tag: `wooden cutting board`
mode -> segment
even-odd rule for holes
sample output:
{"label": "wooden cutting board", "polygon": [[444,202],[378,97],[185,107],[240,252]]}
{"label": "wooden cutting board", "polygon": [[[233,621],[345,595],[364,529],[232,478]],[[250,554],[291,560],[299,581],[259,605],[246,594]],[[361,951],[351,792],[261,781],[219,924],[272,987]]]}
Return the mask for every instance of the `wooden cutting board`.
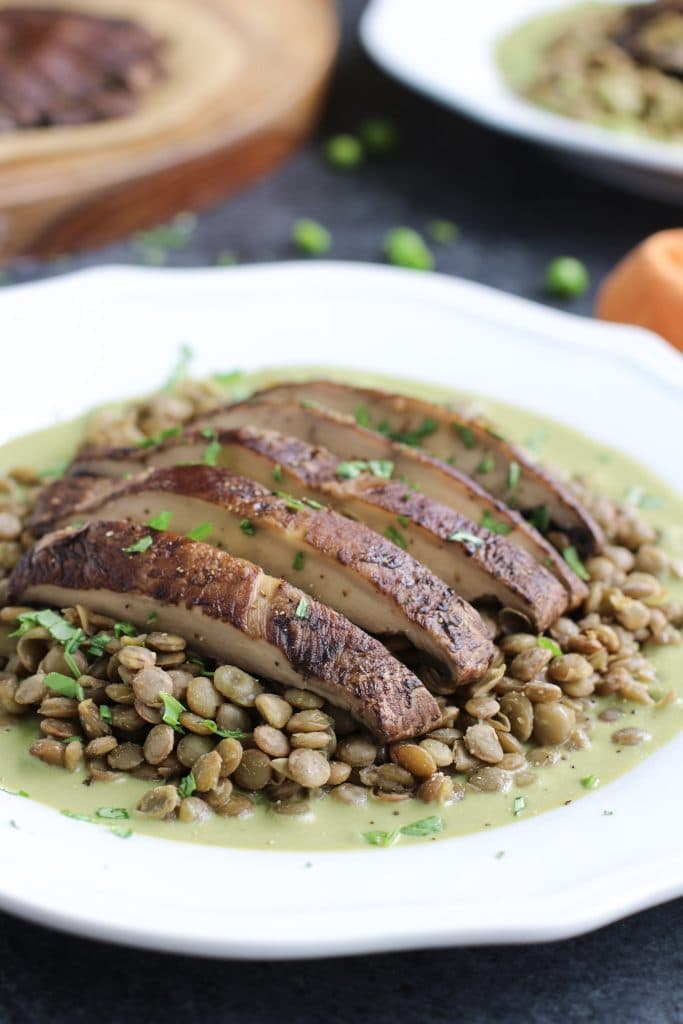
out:
{"label": "wooden cutting board", "polygon": [[217,201],[277,164],[309,131],[318,112],[339,40],[334,0],[9,0],[12,5],[68,8],[104,15],[121,15],[143,23],[166,40],[167,79],[149,91],[135,115],[92,125],[25,130],[0,135],[0,264],[20,255],[54,256],[101,244],[166,220],[181,210],[196,209]]}

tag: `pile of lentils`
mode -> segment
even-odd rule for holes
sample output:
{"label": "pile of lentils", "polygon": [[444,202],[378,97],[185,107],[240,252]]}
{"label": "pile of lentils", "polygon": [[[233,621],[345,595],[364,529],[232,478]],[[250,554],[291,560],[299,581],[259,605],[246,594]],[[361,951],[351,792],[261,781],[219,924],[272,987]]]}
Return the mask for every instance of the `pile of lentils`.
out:
{"label": "pile of lentils", "polygon": [[[140,633],[130,623],[117,623],[80,606],[50,613],[6,606],[6,575],[32,540],[22,526],[41,481],[34,471],[19,467],[0,483],[0,629],[22,632],[15,640],[4,639],[0,661],[0,708],[10,721],[35,715],[41,735],[31,746],[31,753],[45,763],[74,772],[83,770],[89,783],[111,782],[127,774],[151,783],[136,811],[153,818],[200,822],[213,816],[246,817],[263,801],[277,815],[311,815],[316,800],[328,795],[343,804],[362,805],[369,799],[393,803],[415,797],[426,804],[449,805],[473,792],[504,792],[533,785],[541,772],[576,750],[589,748],[595,718],[614,723],[613,742],[618,746],[647,743],[650,734],[619,721],[635,703],[663,708],[677,700],[675,692],[659,693],[654,667],[642,652],[645,644],[665,645],[681,643],[683,603],[668,598],[663,581],[682,572],[660,548],[658,535],[630,503],[595,496],[581,480],[573,482],[578,494],[604,529],[608,542],[603,552],[584,563],[589,592],[580,610],[558,619],[544,636],[510,631],[507,616],[483,608],[481,613],[498,650],[484,679],[453,694],[437,694],[442,720],[426,736],[385,745],[364,731],[349,714],[308,691],[259,680],[234,666],[204,663],[189,650],[183,637],[152,630]],[[132,443],[187,422],[217,404],[224,392],[211,384],[182,382],[173,394],[158,394],[119,413],[106,413],[90,422],[86,443]],[[550,538],[561,550],[569,541],[558,534]],[[77,633],[80,641],[69,649],[69,629]]]}

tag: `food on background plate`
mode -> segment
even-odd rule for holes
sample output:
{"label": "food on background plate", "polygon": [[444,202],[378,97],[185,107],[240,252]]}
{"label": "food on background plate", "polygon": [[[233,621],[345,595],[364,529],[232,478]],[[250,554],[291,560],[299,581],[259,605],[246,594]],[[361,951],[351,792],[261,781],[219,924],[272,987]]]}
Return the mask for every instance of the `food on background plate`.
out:
{"label": "food on background plate", "polygon": [[514,30],[498,46],[498,59],[507,84],[526,99],[554,113],[609,129],[675,143],[683,141],[683,0],[656,0],[649,3],[619,5],[599,3],[586,3],[537,16]]}
{"label": "food on background plate", "polygon": [[677,348],[683,352],[683,228],[662,231],[652,235],[624,257],[603,282],[596,303],[596,315],[604,320],[635,325],[655,331]]}
{"label": "food on background plate", "polygon": [[129,20],[56,9],[6,6],[0,10],[0,133],[23,129],[92,123],[131,114],[137,109],[141,98],[163,75],[162,43],[141,26]]}
{"label": "food on background plate", "polygon": [[174,378],[170,390],[124,408],[97,413],[79,433],[77,454],[42,486],[34,471],[18,468],[5,480],[0,555],[7,578],[2,582],[0,703],[7,732],[0,732],[0,785],[26,790],[89,822],[125,821],[123,828],[228,845],[377,845],[465,832],[561,804],[612,776],[677,728],[678,700],[643,651],[645,643],[665,650],[680,642],[683,607],[661,582],[676,567],[658,545],[658,533],[633,507],[651,497],[644,491],[618,502],[596,495],[585,482],[563,480],[503,437],[491,421],[419,398],[341,382],[268,380],[252,399],[250,378],[237,378],[230,405],[218,384]]}

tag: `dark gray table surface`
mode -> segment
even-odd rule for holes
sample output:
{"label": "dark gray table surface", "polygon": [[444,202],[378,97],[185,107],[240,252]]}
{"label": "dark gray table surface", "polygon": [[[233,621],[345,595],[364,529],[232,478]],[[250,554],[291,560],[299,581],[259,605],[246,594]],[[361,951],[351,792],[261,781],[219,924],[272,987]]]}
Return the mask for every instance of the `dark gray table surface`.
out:
{"label": "dark gray table surface", "polygon": [[[569,307],[589,314],[596,284],[626,250],[651,231],[679,224],[678,210],[608,189],[578,176],[533,147],[488,132],[411,94],[373,68],[355,39],[361,0],[345,0],[342,54],[319,137],[273,174],[221,207],[202,214],[189,246],[171,255],[170,265],[211,266],[220,250],[234,250],[241,263],[294,257],[288,240],[294,219],[311,215],[332,229],[336,259],[380,260],[382,235],[400,223],[420,228],[435,216],[453,219],[462,229],[458,243],[438,251],[438,269],[543,301],[541,282],[546,261],[559,254],[576,255],[590,267],[594,291]],[[125,950],[63,936],[0,914],[0,1024],[83,1022],[260,1022],[390,1022],[554,1022],[683,1022],[683,900],[636,916],[586,937],[547,946],[436,951],[288,964],[220,963]],[[351,175],[326,168],[319,157],[319,141],[332,131],[354,130],[363,116],[388,114],[402,126],[403,146],[395,159],[373,162]],[[98,263],[141,262],[135,246],[124,243],[48,266],[26,263],[12,270],[12,280],[23,281]],[[145,915],[143,888],[139,913]]]}

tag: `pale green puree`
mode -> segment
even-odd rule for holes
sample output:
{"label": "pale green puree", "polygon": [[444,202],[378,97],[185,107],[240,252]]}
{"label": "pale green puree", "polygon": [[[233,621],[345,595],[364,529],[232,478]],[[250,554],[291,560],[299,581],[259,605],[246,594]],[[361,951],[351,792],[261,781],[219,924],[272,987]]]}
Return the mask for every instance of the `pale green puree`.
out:
{"label": "pale green puree", "polygon": [[[600,722],[596,714],[608,705],[620,703],[614,698],[602,698],[595,701],[591,749],[563,753],[560,763],[537,770],[536,784],[504,794],[469,793],[462,802],[446,807],[410,800],[399,803],[381,803],[370,798],[364,808],[349,807],[327,797],[314,803],[310,820],[277,816],[259,805],[253,818],[241,820],[216,817],[204,825],[152,821],[137,816],[133,808],[150,783],[133,779],[84,786],[84,775],[53,768],[30,756],[27,748],[38,732],[35,721],[0,728],[0,787],[13,792],[26,791],[31,798],[54,808],[92,816],[101,807],[128,808],[130,821],[102,821],[102,826],[121,826],[136,833],[227,847],[307,850],[368,848],[362,834],[375,829],[389,831],[436,814],[444,821],[440,837],[453,837],[513,824],[589,794],[581,780],[595,775],[600,783],[590,792],[596,818],[610,811],[610,781],[639,764],[683,727],[683,702],[663,708],[623,704],[628,713],[613,723]],[[683,556],[683,501],[667,485],[635,461],[553,421],[499,402],[481,400],[481,408],[511,440],[532,446],[546,463],[589,476],[594,490],[622,499],[634,485],[661,505],[642,509],[643,516],[662,530],[664,550],[676,557]],[[18,439],[0,448],[0,471],[22,463],[46,469],[71,456],[79,439],[84,418]],[[463,395],[438,387],[349,372],[332,373],[327,369],[317,373],[361,383],[381,385],[439,401],[461,400]],[[661,694],[673,689],[683,695],[683,648],[655,647],[645,652],[656,666]],[[610,741],[612,732],[626,726],[639,726],[652,734],[652,741],[635,747],[617,747]],[[300,368],[253,375],[238,382],[248,389],[278,379],[304,376]],[[683,585],[677,581],[665,581],[671,597],[683,597]],[[435,841],[401,836],[399,843]],[[526,806],[515,811],[515,800],[522,795]],[[502,833],[497,841],[503,850],[507,838]],[[10,827],[11,810],[0,827]]]}

